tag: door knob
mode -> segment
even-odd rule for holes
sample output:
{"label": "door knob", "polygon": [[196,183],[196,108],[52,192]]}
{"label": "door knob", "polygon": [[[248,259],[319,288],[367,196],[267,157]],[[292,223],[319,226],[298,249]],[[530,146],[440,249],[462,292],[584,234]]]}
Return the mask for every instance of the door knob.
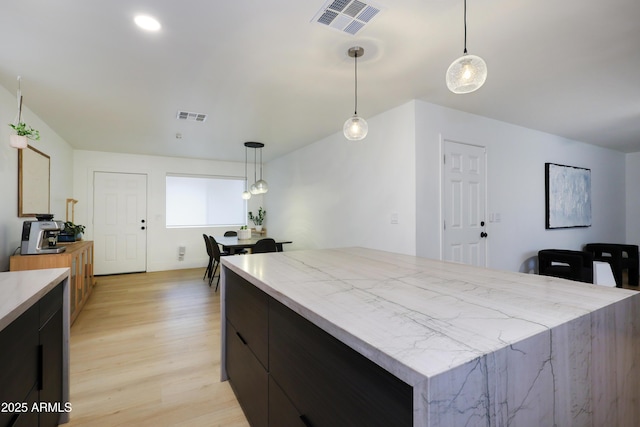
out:
{"label": "door knob", "polygon": [[483,231],[483,232],[480,233],[480,237],[482,238],[486,238],[488,235],[487,233]]}
{"label": "door knob", "polygon": [[145,230],[146,227],[142,226],[141,229],[141,230]]}

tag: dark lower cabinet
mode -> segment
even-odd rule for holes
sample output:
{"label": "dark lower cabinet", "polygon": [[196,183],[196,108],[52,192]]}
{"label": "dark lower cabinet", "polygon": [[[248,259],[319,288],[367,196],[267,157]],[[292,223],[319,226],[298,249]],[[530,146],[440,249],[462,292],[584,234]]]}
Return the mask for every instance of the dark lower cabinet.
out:
{"label": "dark lower cabinet", "polygon": [[226,341],[227,349],[226,357],[227,361],[227,371],[232,387],[245,414],[251,425],[255,427],[268,427],[268,373],[255,357],[241,336],[231,324],[227,322],[226,331],[227,337]]}
{"label": "dark lower cabinet", "polygon": [[57,427],[60,416],[60,410],[63,406],[62,394],[63,343],[62,285],[58,285],[35,304],[0,332],[0,404],[4,406],[0,412],[0,427],[26,426],[31,427]]}
{"label": "dark lower cabinet", "polygon": [[[252,285],[231,271],[226,270],[226,368],[233,389],[249,421],[252,426],[293,427],[390,427],[413,426],[413,390],[410,386]],[[242,307],[236,306],[247,299],[237,297],[251,294],[251,321],[240,321]],[[268,350],[267,356],[262,355],[264,344]],[[256,321],[255,313],[260,313],[260,321]],[[253,349],[252,340],[260,349]]]}
{"label": "dark lower cabinet", "polygon": [[269,408],[269,426],[275,426],[300,427],[309,427],[308,421],[299,412],[271,376],[269,378],[269,400],[268,404]]}
{"label": "dark lower cabinet", "polygon": [[413,426],[413,388],[277,301],[271,300],[269,314],[269,367],[270,375],[286,394],[308,425],[316,427],[365,426],[370,427]]}

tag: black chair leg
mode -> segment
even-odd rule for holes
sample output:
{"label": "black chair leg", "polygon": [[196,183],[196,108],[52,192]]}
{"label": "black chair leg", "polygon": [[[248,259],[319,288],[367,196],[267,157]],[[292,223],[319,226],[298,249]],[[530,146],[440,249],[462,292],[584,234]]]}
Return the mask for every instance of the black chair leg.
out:
{"label": "black chair leg", "polygon": [[220,279],[220,273],[219,271],[217,282],[215,289],[215,292],[217,292],[219,287]]}
{"label": "black chair leg", "polygon": [[215,275],[216,270],[218,269],[219,263],[214,260],[213,265],[210,276],[209,277],[209,286],[211,287],[212,282]]}
{"label": "black chair leg", "polygon": [[206,279],[204,278],[210,277],[213,260],[213,258],[210,258],[206,269],[203,278],[204,281]]}

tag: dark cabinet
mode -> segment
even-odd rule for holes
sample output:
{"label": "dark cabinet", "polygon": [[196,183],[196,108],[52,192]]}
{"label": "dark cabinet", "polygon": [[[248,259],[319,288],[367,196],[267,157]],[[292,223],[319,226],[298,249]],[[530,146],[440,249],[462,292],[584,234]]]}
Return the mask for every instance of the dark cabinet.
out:
{"label": "dark cabinet", "polygon": [[53,306],[59,308],[45,319],[39,330],[41,358],[39,385],[39,401],[50,405],[40,413],[40,427],[57,426],[60,416],[60,411],[62,407],[62,373],[63,331],[62,300],[61,286],[52,291],[48,296],[56,296],[47,301],[48,307],[43,307],[44,298],[41,304],[41,315],[43,311],[50,313]]}
{"label": "dark cabinet", "polygon": [[57,426],[60,416],[60,410],[63,404],[62,399],[63,343],[62,287],[61,283],[0,332],[0,385],[0,404],[4,405],[0,414],[0,426],[38,426],[47,427]]}
{"label": "dark cabinet", "polygon": [[268,373],[253,354],[247,344],[231,324],[227,322],[227,371],[232,387],[245,414],[252,426],[268,426]]}
{"label": "dark cabinet", "polygon": [[413,426],[413,388],[282,304],[273,300],[269,312],[269,373],[287,395],[303,419],[311,426],[346,426],[388,427]]}
{"label": "dark cabinet", "polygon": [[252,426],[331,427],[352,426],[411,426],[413,422],[413,388],[402,381],[234,273],[226,269],[225,305],[226,313],[226,368],[232,387]]}

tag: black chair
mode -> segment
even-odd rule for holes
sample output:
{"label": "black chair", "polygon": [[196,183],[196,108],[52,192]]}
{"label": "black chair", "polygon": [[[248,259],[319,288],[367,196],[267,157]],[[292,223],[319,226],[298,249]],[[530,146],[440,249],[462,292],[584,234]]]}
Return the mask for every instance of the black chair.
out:
{"label": "black chair", "polygon": [[616,287],[622,287],[623,281],[623,270],[627,270],[628,278],[628,282],[630,286],[638,286],[639,282],[639,258],[638,245],[599,243],[590,243],[585,246],[585,250],[591,253],[595,261],[603,261],[610,264],[616,283]]}
{"label": "black chair", "polygon": [[209,275],[209,285],[210,287],[212,282],[215,275],[216,271],[218,271],[218,276],[217,283],[215,289],[216,293],[218,290],[220,279],[220,263],[222,254],[219,247],[217,242],[213,236],[208,236],[211,244],[213,256],[213,264],[210,277]]}
{"label": "black chair", "polygon": [[[232,252],[228,250],[221,253],[225,255],[246,254],[248,250],[244,249],[236,249]],[[238,235],[237,231],[226,231],[224,234],[225,237],[235,237]]]}
{"label": "black chair", "polygon": [[275,240],[272,238],[265,238],[257,241],[252,249],[252,253],[260,253],[277,252],[277,246]]}
{"label": "black chair", "polygon": [[593,255],[588,252],[558,249],[546,249],[538,252],[539,270],[540,275],[552,276],[582,282],[593,283]]}
{"label": "black chair", "polygon": [[203,280],[207,277],[211,278],[211,270],[213,266],[213,260],[214,262],[213,254],[213,250],[211,246],[211,242],[209,238],[206,234],[203,234],[203,236],[205,243],[207,253],[209,257],[208,264],[203,277]]}

